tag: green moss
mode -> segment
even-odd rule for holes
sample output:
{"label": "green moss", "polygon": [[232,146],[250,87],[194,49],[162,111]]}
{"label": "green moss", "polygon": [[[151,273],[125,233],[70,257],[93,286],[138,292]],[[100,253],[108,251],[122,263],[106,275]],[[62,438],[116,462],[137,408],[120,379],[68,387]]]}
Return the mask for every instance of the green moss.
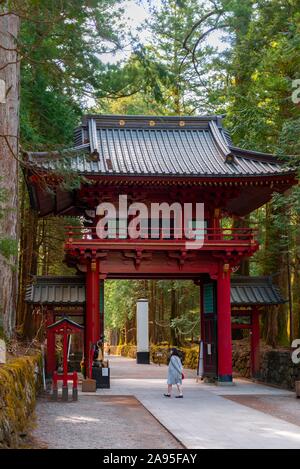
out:
{"label": "green moss", "polygon": [[0,367],[0,447],[10,447],[18,445],[18,438],[19,434],[25,431],[28,425],[28,420],[33,412],[35,405],[36,395],[40,386],[40,382],[35,373],[35,367],[38,366],[40,370],[41,358],[38,354],[37,356],[29,356],[21,357],[7,364]]}

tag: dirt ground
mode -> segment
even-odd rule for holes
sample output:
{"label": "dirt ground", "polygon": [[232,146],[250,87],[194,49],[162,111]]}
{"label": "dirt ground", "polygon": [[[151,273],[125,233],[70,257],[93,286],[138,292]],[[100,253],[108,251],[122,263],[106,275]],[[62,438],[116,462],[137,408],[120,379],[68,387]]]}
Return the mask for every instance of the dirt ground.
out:
{"label": "dirt ground", "polygon": [[78,402],[73,403],[51,402],[47,399],[39,399],[36,410],[37,424],[32,434],[33,438],[33,448],[46,447],[50,449],[55,448],[62,448],[71,449],[75,448],[98,449],[108,449],[112,448],[129,449],[135,448],[150,449],[182,449],[181,445],[143,406],[134,396],[85,396],[79,398]]}
{"label": "dirt ground", "polygon": [[235,402],[265,413],[297,425],[300,426],[300,399],[298,399],[294,396],[287,396],[255,395],[257,396],[249,395],[232,395],[228,396],[222,396],[225,398]]}

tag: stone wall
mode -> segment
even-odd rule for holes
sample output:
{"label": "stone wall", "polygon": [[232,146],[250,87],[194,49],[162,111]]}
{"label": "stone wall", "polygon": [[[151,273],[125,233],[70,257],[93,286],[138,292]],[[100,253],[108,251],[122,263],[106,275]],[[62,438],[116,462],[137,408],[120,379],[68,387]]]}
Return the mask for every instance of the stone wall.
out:
{"label": "stone wall", "polygon": [[250,346],[248,341],[240,340],[242,341],[233,341],[233,345],[232,349],[233,351],[232,355],[233,367],[233,371],[237,373],[241,376],[247,378],[251,378],[250,361]]}
{"label": "stone wall", "polygon": [[288,351],[279,351],[275,350],[273,351],[263,352],[261,355],[261,359],[260,380],[267,383],[276,385],[284,388],[293,390],[295,387],[295,380],[300,380],[300,366],[292,363],[291,357],[291,353]]}
{"label": "stone wall", "polygon": [[[287,389],[293,390],[295,386],[295,380],[300,380],[300,365],[293,364],[291,357],[291,352],[287,349],[273,349],[265,346],[262,342],[261,346],[260,363],[260,373],[259,380],[269,384],[275,385]],[[233,341],[233,370],[239,375],[247,378],[251,378],[250,358],[250,346],[249,341]]]}
{"label": "stone wall", "polygon": [[37,393],[40,387],[41,367],[41,359],[38,354],[37,356],[26,356],[18,358],[4,365],[0,365],[0,448],[16,448],[20,446],[22,439],[26,434],[33,414]]}

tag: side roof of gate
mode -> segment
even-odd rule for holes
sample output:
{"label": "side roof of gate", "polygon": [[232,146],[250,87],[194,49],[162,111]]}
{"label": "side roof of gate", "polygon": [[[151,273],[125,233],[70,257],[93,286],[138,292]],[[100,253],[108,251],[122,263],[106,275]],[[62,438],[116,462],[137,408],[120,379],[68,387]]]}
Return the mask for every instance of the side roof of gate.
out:
{"label": "side roof of gate", "polygon": [[[37,305],[51,305],[55,306],[66,305],[71,306],[84,305],[86,300],[85,281],[85,276],[75,276],[61,277],[51,276],[37,276],[32,284],[27,287],[26,296],[26,302]],[[232,276],[231,285],[231,306],[242,306],[259,305],[263,306],[281,304],[286,302],[280,291],[272,282],[271,277]]]}

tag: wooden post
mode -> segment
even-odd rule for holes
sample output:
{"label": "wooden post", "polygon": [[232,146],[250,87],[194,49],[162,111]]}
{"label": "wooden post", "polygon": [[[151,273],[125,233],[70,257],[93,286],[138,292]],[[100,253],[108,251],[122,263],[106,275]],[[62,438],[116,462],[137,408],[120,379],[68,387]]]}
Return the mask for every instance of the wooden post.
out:
{"label": "wooden post", "polygon": [[85,330],[85,363],[86,377],[91,379],[92,373],[92,349],[99,339],[100,326],[99,303],[99,263],[98,259],[91,259],[87,265],[86,284],[86,307]]}
{"label": "wooden post", "polygon": [[260,369],[260,333],[259,316],[259,312],[257,308],[253,308],[251,318],[251,372],[252,378],[258,378]]}
{"label": "wooden post", "polygon": [[228,264],[221,264],[221,266],[217,281],[217,330],[218,346],[217,344],[218,352],[218,381],[228,383],[232,382],[232,348],[231,325],[231,315],[230,292],[230,268]]}
{"label": "wooden post", "polygon": [[221,239],[221,233],[220,228],[221,230],[220,217],[220,209],[215,207],[212,220],[213,234],[213,239]]}

